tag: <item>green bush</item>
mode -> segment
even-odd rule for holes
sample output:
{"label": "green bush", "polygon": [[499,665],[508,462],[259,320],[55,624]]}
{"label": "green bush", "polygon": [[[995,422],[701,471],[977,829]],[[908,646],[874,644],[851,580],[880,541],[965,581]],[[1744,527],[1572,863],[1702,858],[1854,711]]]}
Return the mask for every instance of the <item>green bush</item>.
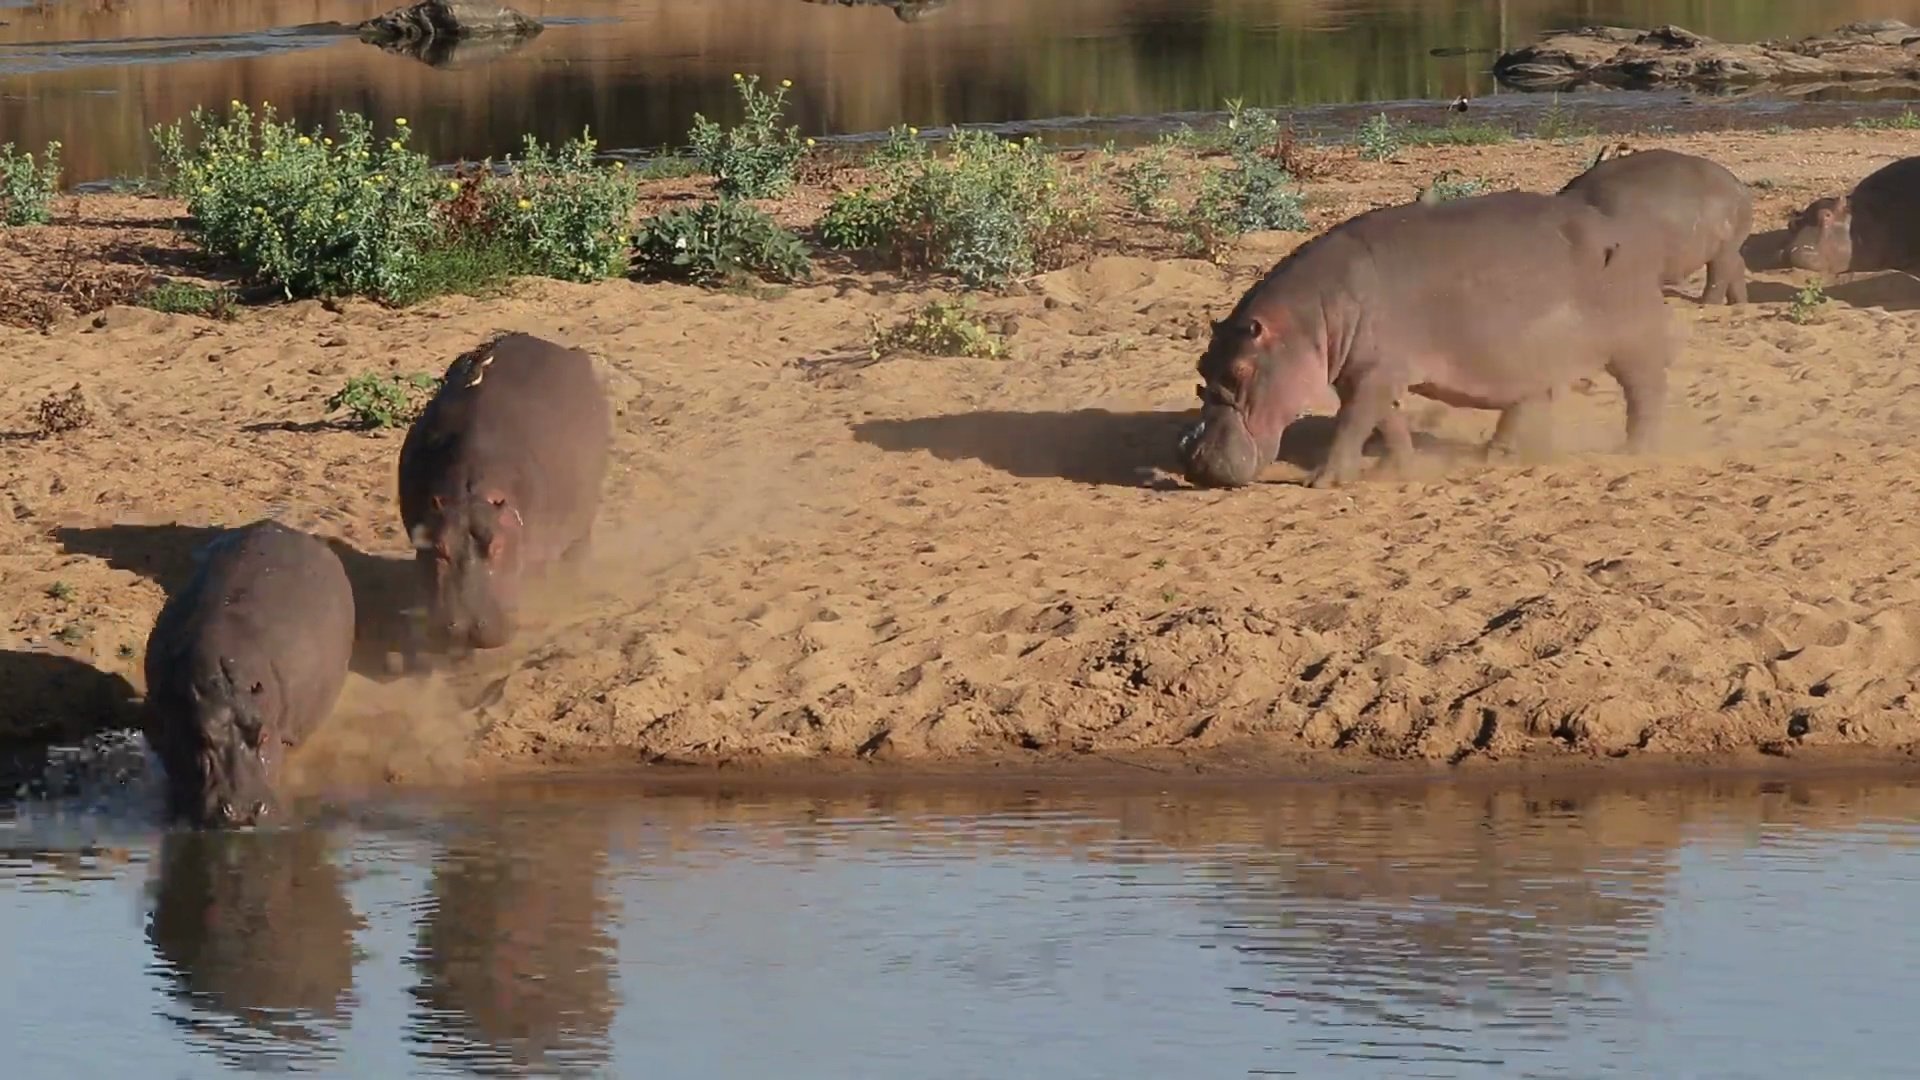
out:
{"label": "green bush", "polygon": [[690,209],[668,210],[642,223],[635,238],[634,269],[638,276],[690,281],[699,284],[729,283],[751,275],[778,281],[801,281],[811,277],[811,263],[805,242],[756,207],[739,199],[724,197]]}
{"label": "green bush", "polygon": [[17,226],[49,223],[51,202],[57,190],[61,170],[59,160],[61,144],[55,141],[47,144],[39,162],[29,153],[16,153],[11,142],[0,144],[0,225]]}
{"label": "green bush", "polygon": [[1437,174],[1432,181],[1420,194],[1419,202],[1434,203],[1482,195],[1489,192],[1490,186],[1482,179],[1461,174],[1455,170],[1449,169]]}
{"label": "green bush", "polygon": [[1356,141],[1363,156],[1375,161],[1385,161],[1401,151],[1404,146],[1401,129],[1383,113],[1379,113],[1360,127]]}
{"label": "green bush", "polygon": [[703,170],[716,178],[718,191],[724,196],[766,198],[784,195],[793,186],[796,166],[806,150],[797,127],[780,128],[790,81],[784,79],[771,95],[758,90],[759,75],[749,77],[735,73],[734,80],[746,111],[742,123],[727,129],[696,112],[690,134],[691,152]]}
{"label": "green bush", "polygon": [[1277,141],[1280,133],[1280,122],[1272,112],[1255,108],[1247,108],[1242,99],[1229,99],[1225,102],[1229,117],[1219,138],[1220,146],[1236,158],[1242,158],[1272,148]]}
{"label": "green bush", "polygon": [[211,288],[189,282],[163,282],[150,288],[139,301],[142,306],[165,313],[196,315],[214,319],[231,318],[234,298],[228,290]]}
{"label": "green bush", "polygon": [[377,138],[366,118],[341,112],[337,140],[276,121],[272,106],[264,106],[257,124],[247,106],[234,101],[225,120],[214,120],[197,108],[189,122],[197,137],[189,142],[185,124],[156,127],[155,137],[176,189],[185,197],[201,245],[212,255],[236,262],[252,280],[279,285],[289,297],[354,294],[388,298],[408,290],[435,229],[432,213],[445,183],[431,174],[425,157],[406,148],[411,129],[400,119],[389,137]]}
{"label": "green bush", "polygon": [[1137,212],[1148,217],[1158,216],[1166,210],[1166,195],[1174,180],[1169,164],[1174,144],[1172,140],[1163,139],[1144,151],[1133,161],[1117,169],[1118,179],[1131,207]]}
{"label": "green bush", "polygon": [[399,427],[410,423],[424,407],[439,381],[435,376],[419,373],[411,375],[362,373],[349,379],[341,389],[327,399],[325,406],[328,412],[346,411],[348,425],[364,429]]}
{"label": "green bush", "polygon": [[[491,246],[521,253],[523,272],[565,280],[589,282],[620,274],[627,263],[630,224],[638,198],[638,185],[622,162],[600,167],[594,163],[595,141],[587,131],[555,150],[526,135],[522,156],[505,178],[485,168],[478,180],[484,203],[482,232],[499,243]],[[448,192],[458,194],[451,182]]]}
{"label": "green bush", "polygon": [[868,352],[875,359],[901,352],[917,353],[930,356],[953,356],[995,359],[1006,355],[1006,344],[1002,338],[990,330],[978,319],[970,302],[933,300],[899,324],[883,331],[875,321]]}
{"label": "green bush", "polygon": [[945,156],[937,156],[915,139],[913,129],[896,129],[874,160],[882,175],[876,184],[837,196],[822,223],[823,233],[835,247],[887,247],[904,265],[933,268],[950,273],[972,286],[1003,282],[1042,266],[1065,244],[1089,233],[1094,222],[1090,201],[1031,138],[1016,143],[983,131],[956,131]]}

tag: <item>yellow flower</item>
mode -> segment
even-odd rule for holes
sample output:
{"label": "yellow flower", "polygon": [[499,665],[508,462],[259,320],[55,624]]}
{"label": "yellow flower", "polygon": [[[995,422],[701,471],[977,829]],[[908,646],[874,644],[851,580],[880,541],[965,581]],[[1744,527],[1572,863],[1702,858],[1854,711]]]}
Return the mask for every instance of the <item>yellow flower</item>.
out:
{"label": "yellow flower", "polygon": [[396,117],[394,122],[397,126],[404,127],[408,125],[408,120],[404,117]]}
{"label": "yellow flower", "polygon": [[732,74],[733,81],[742,81],[744,77],[742,73],[736,72]]}
{"label": "yellow flower", "polygon": [[244,108],[242,102],[237,99],[230,99],[230,107],[235,109]]}
{"label": "yellow flower", "polygon": [[783,79],[780,85],[784,88],[791,88],[793,84],[790,79]]}
{"label": "yellow flower", "polygon": [[329,137],[323,137],[322,141],[324,145],[329,146],[333,146],[333,140]]}
{"label": "yellow flower", "polygon": [[615,161],[612,167],[616,170],[623,170],[627,167],[623,161]]}
{"label": "yellow flower", "polygon": [[311,145],[311,139],[307,136],[300,136],[297,140],[297,144],[301,146],[307,146]]}
{"label": "yellow flower", "polygon": [[214,188],[210,185],[203,184],[199,190],[203,193],[211,193]]}
{"label": "yellow flower", "polygon": [[402,145],[399,141],[395,140],[389,142],[390,149],[394,151],[399,151],[402,149]]}
{"label": "yellow flower", "polygon": [[456,181],[452,182],[449,182],[448,186],[449,190],[456,193],[460,191],[461,185]]}
{"label": "yellow flower", "polygon": [[336,214],[335,218],[336,222],[345,222],[348,216],[343,212]]}
{"label": "yellow flower", "polygon": [[916,127],[909,127],[908,130],[910,136],[917,137],[919,133],[919,129]]}
{"label": "yellow flower", "polygon": [[812,138],[806,138],[805,141],[805,146],[811,148],[815,146],[815,140]]}
{"label": "yellow flower", "polygon": [[524,210],[530,209],[531,203],[528,199],[523,198],[518,201],[517,205],[519,209]]}

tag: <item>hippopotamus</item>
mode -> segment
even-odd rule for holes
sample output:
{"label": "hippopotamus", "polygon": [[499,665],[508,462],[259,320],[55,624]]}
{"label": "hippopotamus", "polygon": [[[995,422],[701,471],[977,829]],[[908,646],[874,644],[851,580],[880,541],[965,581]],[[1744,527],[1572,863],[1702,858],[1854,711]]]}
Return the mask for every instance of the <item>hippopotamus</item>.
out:
{"label": "hippopotamus", "polygon": [[1329,383],[1341,402],[1327,459],[1308,480],[1315,489],[1341,484],[1357,475],[1364,441],[1378,429],[1391,467],[1403,467],[1413,456],[1412,435],[1399,403],[1408,392],[1455,406],[1502,411],[1496,439],[1537,428],[1556,391],[1604,369],[1617,380],[1625,394],[1629,448],[1651,447],[1661,428],[1673,342],[1660,283],[1663,248],[1650,222],[1609,216],[1583,201],[1530,192],[1508,191],[1436,203],[1389,206],[1358,214],[1293,251],[1244,294],[1228,317],[1217,322],[1199,363],[1201,420],[1180,439],[1187,478],[1201,486],[1242,487],[1277,455],[1282,432]]}
{"label": "hippopotamus", "polygon": [[523,332],[501,335],[456,358],[446,370],[442,385],[407,432],[398,461],[400,513],[414,548],[432,634],[443,645],[487,649],[507,645],[516,631],[522,585],[558,561],[579,561],[587,552],[607,470],[613,417],[602,377],[588,354]]}
{"label": "hippopotamus", "polygon": [[1893,269],[1906,270],[1920,267],[1920,155],[1892,161],[1859,181],[1849,195],[1818,199],[1797,214],[1789,224],[1784,249],[1789,265],[1834,276],[1845,272]]}
{"label": "hippopotamus", "polygon": [[1585,201],[1611,216],[1635,215],[1655,224],[1664,248],[1663,282],[1677,286],[1705,266],[1706,280],[1700,303],[1746,303],[1746,265],[1740,252],[1753,226],[1752,196],[1746,185],[1724,166],[1704,158],[1663,149],[1602,153],[1596,163],[1561,187],[1560,195]]}
{"label": "hippopotamus", "polygon": [[335,552],[318,538],[268,519],[221,533],[195,555],[199,563],[186,585],[166,600],[149,634],[144,662],[147,690],[143,728],[149,744],[165,768],[170,815],[202,828],[254,825],[277,806],[274,788],[285,753],[306,740],[332,712],[347,677],[355,635],[355,601],[344,567]]}

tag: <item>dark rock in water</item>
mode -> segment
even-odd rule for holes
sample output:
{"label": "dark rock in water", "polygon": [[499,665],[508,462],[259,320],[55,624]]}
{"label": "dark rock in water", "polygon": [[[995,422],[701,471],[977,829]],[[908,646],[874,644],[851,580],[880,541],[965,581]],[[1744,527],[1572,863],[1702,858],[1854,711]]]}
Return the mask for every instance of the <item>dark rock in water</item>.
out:
{"label": "dark rock in water", "polygon": [[355,28],[362,40],[378,44],[501,36],[527,38],[538,34],[544,28],[538,21],[502,4],[464,0],[421,0],[415,3],[362,22]]}
{"label": "dark rock in water", "polygon": [[1586,82],[1626,87],[1669,85],[1703,88],[1765,84],[1920,78],[1920,30],[1894,19],[1848,24],[1830,32],[1791,42],[1723,43],[1670,24],[1645,31],[1609,26],[1591,26],[1547,33],[1538,42],[1501,54],[1492,66],[1499,82],[1520,89],[1559,88]]}
{"label": "dark rock in water", "polygon": [[1450,58],[1491,52],[1495,51],[1492,47],[1456,45],[1435,47],[1428,50],[1428,55],[1439,58]]}
{"label": "dark rock in water", "polygon": [[822,4],[832,4],[849,7],[856,6],[880,6],[890,8],[898,20],[905,22],[917,21],[946,6],[949,0],[805,0],[809,3]]}

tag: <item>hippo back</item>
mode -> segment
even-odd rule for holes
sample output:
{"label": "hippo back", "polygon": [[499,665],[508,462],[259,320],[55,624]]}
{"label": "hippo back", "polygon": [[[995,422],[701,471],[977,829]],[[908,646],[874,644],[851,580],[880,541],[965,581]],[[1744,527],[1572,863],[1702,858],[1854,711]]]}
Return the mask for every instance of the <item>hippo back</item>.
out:
{"label": "hippo back", "polygon": [[179,722],[192,679],[240,658],[248,670],[272,672],[272,685],[263,687],[263,707],[279,724],[277,738],[291,746],[304,740],[329,713],[345,683],[354,640],[355,610],[352,589],[338,556],[317,538],[267,519],[223,533],[200,552],[200,563],[188,584],[166,601],[150,633],[144,663],[150,703],[156,708],[158,723]]}
{"label": "hippo back", "polygon": [[1920,155],[1895,160],[1865,177],[1854,188],[1851,195],[1852,270],[1920,269]]}
{"label": "hippo back", "polygon": [[589,354],[524,333],[503,335],[455,359],[446,371],[443,385],[411,428],[403,444],[398,468],[402,517],[410,528],[424,517],[427,498],[436,493],[448,494],[469,483],[498,483],[512,493],[540,547],[560,548],[578,537],[595,515],[611,442],[611,410],[602,378]]}
{"label": "hippo back", "polygon": [[1652,149],[1603,159],[1569,181],[1558,194],[1583,201],[1614,217],[1635,216],[1653,225],[1665,254],[1665,277],[1672,282],[1691,274],[1723,251],[1744,241],[1752,227],[1751,191],[1731,171],[1709,159],[1662,149]]}

